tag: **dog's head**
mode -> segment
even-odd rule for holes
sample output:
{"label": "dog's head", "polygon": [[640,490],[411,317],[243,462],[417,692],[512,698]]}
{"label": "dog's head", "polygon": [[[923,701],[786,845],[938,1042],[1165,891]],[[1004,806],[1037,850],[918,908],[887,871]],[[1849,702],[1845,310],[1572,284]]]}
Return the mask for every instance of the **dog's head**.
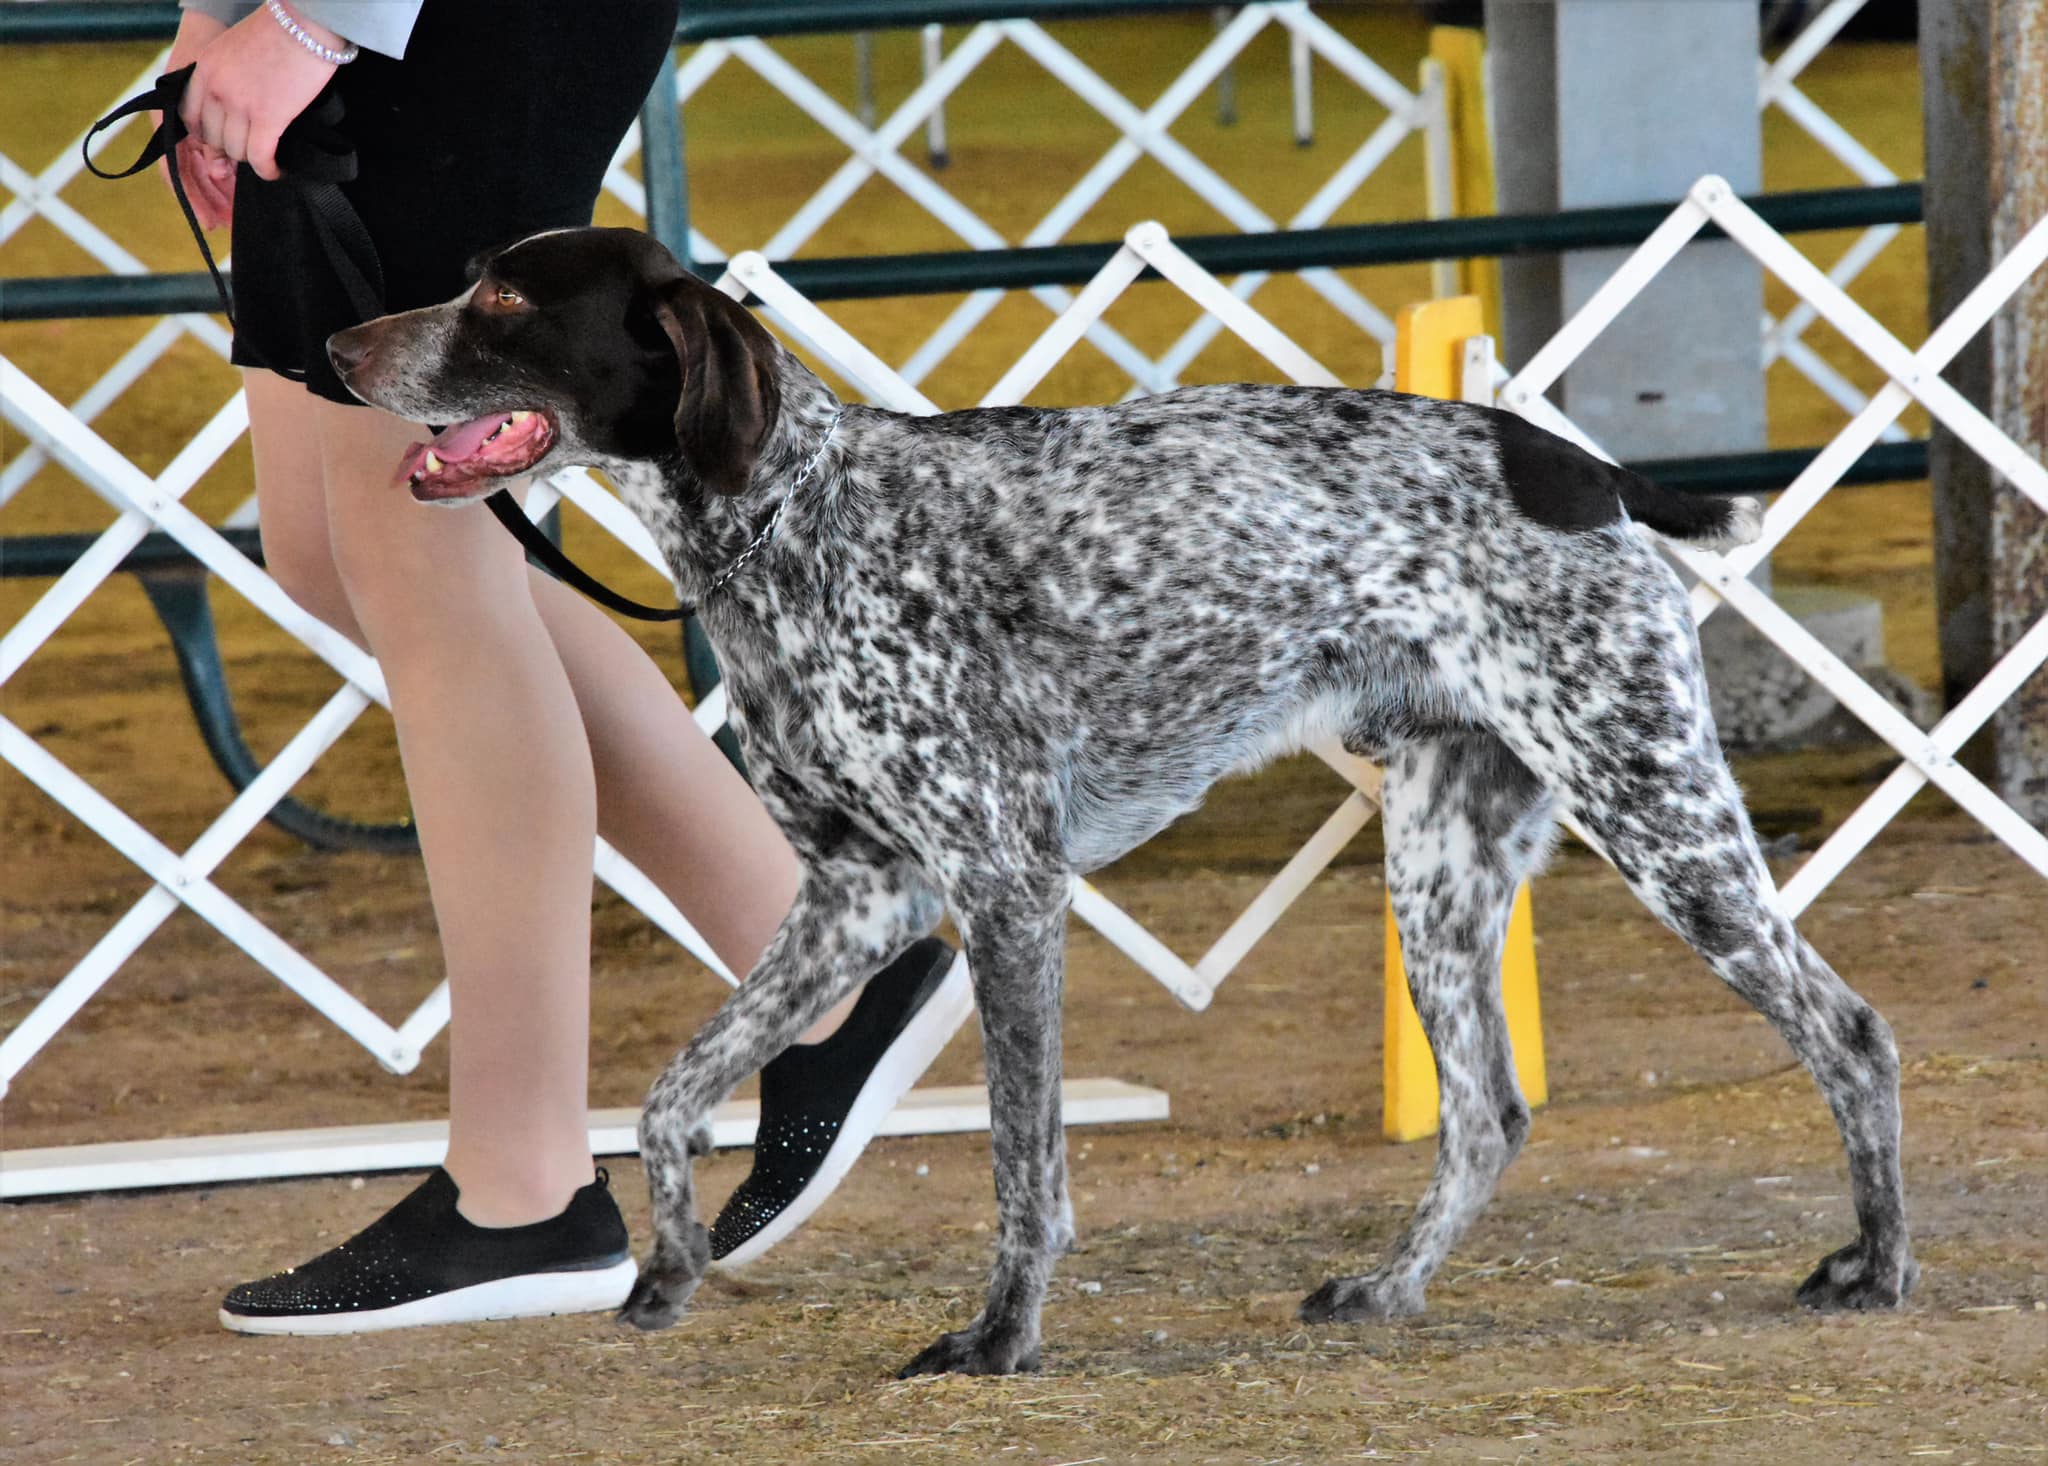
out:
{"label": "dog's head", "polygon": [[742,492],[779,411],[777,344],[745,308],[685,271],[659,242],[635,230],[586,228],[553,231],[530,237],[472,261],[473,287],[443,305],[382,317],[330,337],[328,355],[343,382],[364,402],[417,421],[454,424],[408,452],[397,472],[420,501],[455,502],[482,497],[504,480],[547,467],[678,464],[710,493]]}

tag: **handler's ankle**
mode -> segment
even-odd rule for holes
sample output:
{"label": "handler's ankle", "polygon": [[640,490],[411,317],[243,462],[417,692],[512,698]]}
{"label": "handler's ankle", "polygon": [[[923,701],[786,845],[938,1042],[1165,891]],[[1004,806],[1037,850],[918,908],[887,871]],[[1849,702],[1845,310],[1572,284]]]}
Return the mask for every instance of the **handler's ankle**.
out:
{"label": "handler's ankle", "polygon": [[593,1182],[596,1170],[587,1155],[579,1166],[568,1162],[548,1168],[491,1166],[451,1155],[445,1167],[460,1189],[456,1208],[466,1220],[480,1227],[523,1226],[562,1215],[577,1191]]}

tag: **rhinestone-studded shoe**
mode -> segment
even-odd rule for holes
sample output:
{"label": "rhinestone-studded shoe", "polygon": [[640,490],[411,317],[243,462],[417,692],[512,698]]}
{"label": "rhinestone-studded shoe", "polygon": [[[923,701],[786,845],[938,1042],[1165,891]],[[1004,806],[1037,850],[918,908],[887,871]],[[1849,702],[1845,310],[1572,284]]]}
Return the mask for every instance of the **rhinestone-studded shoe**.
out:
{"label": "rhinestone-studded shoe", "polygon": [[882,1122],[973,1011],[966,961],[938,938],[917,943],[869,982],[845,1023],[820,1044],[792,1046],[762,1069],[753,1169],[732,1194],[709,1231],[713,1261],[732,1268],[754,1260],[797,1229],[838,1185]]}
{"label": "rhinestone-studded shoe", "polygon": [[447,1171],[437,1168],[420,1186],[364,1231],[305,1265],[230,1290],[218,1315],[224,1327],[242,1333],[332,1335],[424,1325],[614,1309],[624,1302],[637,1276],[626,1230],[602,1167],[559,1216],[528,1225],[502,1228],[477,1226],[457,1211],[458,1187]]}

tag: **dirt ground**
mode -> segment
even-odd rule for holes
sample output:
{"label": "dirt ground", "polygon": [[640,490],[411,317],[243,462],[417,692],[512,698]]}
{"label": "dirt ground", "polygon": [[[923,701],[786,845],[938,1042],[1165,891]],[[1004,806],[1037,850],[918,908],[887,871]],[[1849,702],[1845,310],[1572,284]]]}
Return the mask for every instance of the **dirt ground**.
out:
{"label": "dirt ground", "polygon": [[[1816,1318],[1790,1302],[1811,1263],[1852,1234],[1841,1153],[1825,1108],[1782,1045],[1586,853],[1567,846],[1535,892],[1552,1099],[1497,1198],[1444,1270],[1424,1318],[1390,1327],[1301,1328],[1293,1305],[1327,1275],[1370,1267],[1426,1182],[1432,1147],[1387,1145],[1379,1129],[1381,910],[1377,829],[1368,830],[1196,1016],[1082,926],[1070,942],[1067,1073],[1120,1076],[1170,1091],[1170,1122],[1075,1130],[1071,1142],[1082,1248],[1060,1266],[1048,1311],[1044,1373],[1023,1379],[894,1381],[895,1367],[979,1306],[993,1217],[984,1137],[881,1141],[813,1225],[742,1277],[713,1279],[676,1330],[642,1337],[595,1316],[317,1342],[239,1339],[213,1321],[220,1292],[342,1239],[414,1184],[403,1174],[47,1200],[0,1207],[0,1457],[16,1462],[713,1461],[1315,1462],[1432,1454],[1453,1461],[2038,1460],[2048,1456],[2047,910],[2040,881],[1944,801],[1925,795],[1815,904],[1803,930],[1892,1021],[1905,1059],[1906,1176],[1924,1282],[1898,1315]],[[195,917],[175,916],[14,1083],[0,1117],[6,1147],[440,1116],[446,1046],[408,1077],[389,1076]],[[168,651],[138,588],[117,580],[6,686],[0,710],[179,849],[226,801],[184,713]],[[220,885],[387,1018],[407,1011],[439,976],[423,877],[415,861],[314,854],[266,828],[222,867]],[[1219,790],[1206,809],[1100,877],[1107,892],[1185,955],[1198,953],[1342,797],[1328,771],[1300,760]],[[0,1025],[12,1027],[147,888],[130,866],[22,779],[0,776]],[[598,898],[592,1104],[629,1106],[722,990],[627,906]],[[1780,573],[1862,588],[1884,600],[1893,661],[1925,684],[1934,675],[1925,485],[1898,485],[1836,497],[1776,558]],[[837,162],[752,83],[721,78],[723,101],[691,136],[704,227],[737,249]],[[1852,745],[1742,761],[1739,770],[1783,878],[1893,765],[1885,749]],[[955,188],[1005,228],[1030,222],[1013,181],[1059,148],[1083,167],[1109,140],[1008,103],[1022,73],[996,68],[990,106],[955,109]],[[0,58],[0,127],[10,153],[40,167],[87,113],[42,104],[56,82],[109,101],[147,57],[114,47]],[[256,747],[274,749],[332,689],[333,679],[228,596],[216,596],[229,672]],[[1919,173],[1910,48],[1834,46],[1805,85],[1907,177]],[[192,349],[183,391],[153,377],[101,423],[131,457],[157,468],[233,383]],[[55,390],[78,392],[144,328],[119,322],[6,327],[0,348]],[[373,714],[322,761],[301,792],[354,815],[401,814],[387,719]],[[871,184],[820,252],[946,245]],[[98,526],[108,515],[53,471],[0,511],[0,534]],[[1015,356],[1035,317],[1016,304],[992,318],[943,392],[964,401]],[[1212,228],[1143,172],[1076,235],[1109,238],[1138,216]],[[1881,260],[1868,297],[1913,342],[1919,244],[1913,230]],[[128,203],[116,233],[160,268],[188,268],[172,215]],[[1774,440],[1817,443],[1840,418],[1774,372]],[[1284,136],[1283,47],[1246,69],[1246,121]],[[913,345],[937,318],[876,302],[839,312],[862,339]],[[39,225],[0,249],[0,274],[88,268]],[[1419,30],[1390,11],[1343,13],[1398,71],[1420,54]],[[1282,148],[1255,178],[1259,200],[1277,212],[1326,161]],[[1842,181],[1771,120],[1772,187]],[[1411,144],[1357,217],[1416,213],[1420,158]],[[194,491],[215,515],[247,494],[246,449]],[[607,1162],[637,1238],[648,1220],[637,1164]],[[941,1056],[932,1083],[974,1081],[979,1047],[970,1032]],[[1136,96],[1179,52],[1132,45],[1121,53]],[[705,1206],[715,1207],[749,1162],[733,1152],[703,1166]],[[1089,399],[1121,389],[1084,360],[1049,390]],[[0,624],[13,624],[43,586],[0,581]],[[1123,323],[1155,346],[1184,322],[1139,312]],[[1331,140],[1367,126],[1319,89]],[[1318,340],[1331,364],[1370,376],[1363,349]],[[1224,146],[1198,109],[1177,133],[1206,152]],[[882,47],[883,90],[903,91],[909,54]],[[1369,283],[1388,302],[1420,291],[1383,271]],[[1276,284],[1275,314],[1307,311]],[[646,643],[675,672],[670,639]]]}
{"label": "dirt ground", "polygon": [[[1071,1140],[1083,1245],[1056,1276],[1041,1376],[1002,1381],[893,1381],[893,1368],[977,1306],[992,1237],[985,1139],[971,1136],[880,1141],[813,1225],[740,1278],[710,1282],[678,1329],[644,1337],[597,1317],[456,1328],[348,1341],[261,1341],[222,1334],[212,1316],[221,1290],[342,1238],[411,1186],[403,1175],[56,1199],[0,1208],[0,1372],[12,1461],[715,1460],[1324,1461],[1426,1453],[1471,1460],[2026,1459],[2048,1452],[2048,1081],[2042,1045],[2044,915],[2039,880],[1957,818],[1930,811],[1890,833],[1805,919],[1806,932],[1894,1023],[1905,1058],[1906,1172],[1924,1283],[1898,1315],[1817,1318],[1789,1297],[1813,1260],[1852,1234],[1841,1154],[1824,1106],[1778,1042],[1585,853],[1567,850],[1536,888],[1552,1100],[1498,1197],[1445,1268],[1423,1319],[1388,1327],[1301,1328],[1292,1307],[1329,1272],[1370,1266],[1425,1183],[1432,1147],[1385,1144],[1378,1126],[1380,888],[1369,834],[1226,983],[1209,1014],[1189,1015],[1099,938],[1077,928],[1071,947],[1067,1073],[1118,1075],[1170,1091],[1169,1123],[1075,1130]],[[7,1145],[434,1115],[441,1110],[441,1046],[412,1077],[388,1077],[188,919],[161,934],[18,1082],[8,1099]],[[1105,879],[1108,892],[1185,953],[1199,950],[1338,792],[1326,773],[1298,764],[1237,788]],[[413,866],[304,854],[266,835],[238,891],[387,1014],[420,991],[429,913]],[[628,911],[606,901],[600,924],[594,1102],[628,1104],[719,991]],[[35,925],[11,912],[9,1000],[25,1000],[105,922],[117,876],[86,839],[37,846]],[[1788,846],[1830,823],[1882,765],[1868,749],[1745,764],[1762,827]],[[609,1162],[631,1225],[644,1240],[647,1209],[636,1163]],[[969,1032],[939,1060],[936,1083],[974,1079],[978,1046]],[[707,1207],[744,1173],[743,1151],[705,1164]]]}

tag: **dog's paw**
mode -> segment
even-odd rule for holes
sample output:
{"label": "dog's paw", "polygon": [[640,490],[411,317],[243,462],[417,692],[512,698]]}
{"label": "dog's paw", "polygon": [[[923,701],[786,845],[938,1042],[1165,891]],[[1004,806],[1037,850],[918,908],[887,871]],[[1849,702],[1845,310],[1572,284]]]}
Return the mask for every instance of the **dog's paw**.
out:
{"label": "dog's paw", "polygon": [[703,1272],[701,1265],[694,1271],[663,1264],[657,1255],[641,1272],[629,1296],[616,1315],[619,1321],[645,1331],[665,1329],[677,1322],[700,1283]]}
{"label": "dog's paw", "polygon": [[656,1331],[670,1327],[680,1318],[697,1286],[696,1279],[684,1282],[660,1276],[649,1270],[641,1274],[629,1296],[616,1315],[618,1320],[644,1331]]}
{"label": "dog's paw", "polygon": [[702,1280],[709,1261],[708,1231],[699,1223],[689,1222],[680,1259],[659,1245],[639,1275],[633,1289],[617,1314],[618,1320],[645,1331],[668,1328],[678,1320]]}
{"label": "dog's paw", "polygon": [[1037,1371],[1041,1364],[1038,1345],[1019,1334],[984,1331],[979,1325],[943,1335],[899,1371],[898,1379],[930,1374],[1004,1375]]}
{"label": "dog's paw", "polygon": [[1423,1290],[1415,1284],[1369,1275],[1331,1279],[1301,1302],[1299,1317],[1306,1323],[1382,1321],[1415,1316],[1424,1310]]}
{"label": "dog's paw", "polygon": [[1798,1303],[1822,1311],[1895,1309],[1919,1282],[1920,1266],[1908,1255],[1882,1264],[1873,1258],[1867,1245],[1861,1239],[1827,1256],[1796,1292]]}

